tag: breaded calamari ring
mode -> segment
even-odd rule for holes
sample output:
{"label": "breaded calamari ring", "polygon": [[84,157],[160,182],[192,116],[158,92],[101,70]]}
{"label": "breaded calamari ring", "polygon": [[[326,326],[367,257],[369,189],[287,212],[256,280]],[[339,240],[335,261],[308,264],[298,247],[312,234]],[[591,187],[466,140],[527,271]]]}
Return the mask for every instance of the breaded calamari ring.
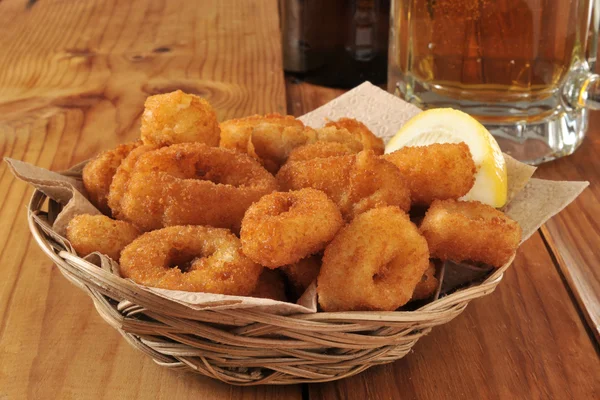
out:
{"label": "breaded calamari ring", "polygon": [[362,151],[353,155],[314,159],[289,163],[283,166],[276,176],[282,190],[296,190],[301,188],[310,187],[323,191],[338,205],[345,219],[350,220],[355,216],[371,208],[395,205],[406,211],[410,209],[410,196],[409,191],[398,169],[392,164],[369,151]]}
{"label": "breaded calamari ring", "polygon": [[345,128],[333,126],[324,126],[326,127],[319,128],[314,131],[314,137],[307,143],[324,142],[341,143],[345,145],[355,153],[364,150],[364,147],[360,137],[352,133]]}
{"label": "breaded calamari ring", "polygon": [[111,183],[116,172],[122,161],[132,150],[141,145],[140,141],[119,145],[115,148],[104,152],[98,155],[87,163],[82,172],[83,183],[87,192],[89,201],[104,214],[111,216],[111,211],[108,205],[108,195]]}
{"label": "breaded calamari ring", "polygon": [[424,300],[429,298],[434,295],[439,285],[439,280],[435,277],[436,271],[435,264],[432,262],[430,262],[429,266],[423,275],[421,279],[417,284],[413,293],[411,300]]}
{"label": "breaded calamari ring", "polygon": [[244,253],[255,262],[270,268],[274,268],[293,263],[323,249],[341,227],[343,222],[339,209],[323,192],[309,188],[290,192],[276,192],[265,196],[248,208],[242,221],[240,236]]}
{"label": "breaded calamari ring", "polygon": [[130,243],[141,234],[138,229],[128,222],[115,220],[103,215],[97,215],[81,214],[76,216],[68,223],[66,235],[71,244],[78,254],[83,257],[93,252],[98,252],[106,255],[118,262],[120,254],[124,247]]}
{"label": "breaded calamari ring", "polygon": [[302,122],[291,116],[283,116],[279,114],[268,114],[263,116],[257,115],[225,121],[220,124],[221,134],[220,147],[236,150],[250,155],[261,162],[269,172],[275,173],[286,160],[290,152],[295,148],[303,145],[310,141],[315,134],[313,130],[304,126]]}
{"label": "breaded calamari ring", "polygon": [[157,147],[148,145],[141,145],[130,151],[128,155],[122,160],[115,172],[111,182],[107,198],[107,203],[111,211],[112,217],[119,219],[123,219],[123,215],[121,211],[121,201],[123,196],[132,172],[135,165],[140,156],[150,151],[157,149]]}
{"label": "breaded calamari ring", "polygon": [[430,206],[420,227],[421,231],[427,240],[432,256],[442,260],[482,262],[495,267],[500,267],[506,263],[517,249],[521,239],[521,229],[519,224],[491,206],[475,201],[437,200]]}
{"label": "breaded calamari ring", "polygon": [[160,94],[148,97],[145,102],[145,109],[141,119],[141,138],[145,145],[166,146],[178,143],[200,142],[210,146],[219,146],[220,130],[215,111],[208,101],[195,95],[185,93],[179,90],[170,93]]}
{"label": "breaded calamari ring", "polygon": [[476,167],[468,147],[465,142],[457,143],[432,144],[427,146],[405,147],[382,157],[396,165],[410,188],[412,203],[420,205],[430,205],[434,200],[457,199],[467,194],[474,184],[475,180]]}
{"label": "breaded calamari ring", "polygon": [[239,231],[241,221],[247,208],[263,196],[278,189],[275,178],[249,156],[227,149],[212,147],[199,143],[183,143],[150,151],[140,156],[131,170],[129,178],[121,189],[123,193],[119,205],[119,217],[131,222],[143,231],[147,231],[170,225],[206,225]]}
{"label": "breaded calamari ring", "polygon": [[354,154],[358,152],[354,150],[345,143],[320,141],[318,141],[313,143],[304,145],[297,148],[290,152],[287,162],[304,161],[316,158],[326,158]]}
{"label": "breaded calamari ring", "polygon": [[376,156],[370,151],[364,151],[359,153],[355,157],[354,169],[351,171],[350,182],[350,189],[349,200],[351,207],[347,213],[351,218],[370,209],[392,205],[397,206],[404,211],[410,210],[410,194],[405,182],[401,177],[397,169],[390,163]]}
{"label": "breaded calamari ring", "polygon": [[362,149],[367,150],[371,150],[376,154],[381,156],[384,152],[385,146],[383,140],[372,133],[368,128],[368,127],[358,120],[350,118],[341,118],[337,120],[328,122],[325,127],[345,128],[347,130],[362,143]]}
{"label": "breaded calamari ring", "polygon": [[237,150],[241,152],[246,152],[248,144],[255,129],[258,128],[266,132],[272,130],[278,136],[282,134],[286,128],[292,128],[288,133],[294,132],[299,133],[303,131],[305,127],[303,123],[292,116],[285,116],[275,113],[263,115],[254,115],[241,118],[227,120],[220,123],[222,133],[220,141],[220,147],[228,148]]}
{"label": "breaded calamari ring", "polygon": [[321,264],[321,255],[313,255],[303,259],[295,263],[281,267],[280,269],[286,276],[288,281],[291,285],[294,297],[298,298],[303,294],[311,283],[316,280],[320,270]]}
{"label": "breaded calamari ring", "polygon": [[[268,114],[263,116],[258,115],[221,122],[221,147],[234,149],[246,153],[259,160],[270,172],[275,173],[286,161],[293,150],[301,146],[321,141],[343,143],[354,152],[375,147],[379,154],[383,153],[378,147],[373,145],[373,140],[379,140],[363,125],[358,122],[354,123],[346,123],[353,131],[341,126],[328,126],[315,130],[306,126],[300,121],[291,116],[284,116],[277,114]],[[375,139],[370,138],[370,134]]]}
{"label": "breaded calamari ring", "polygon": [[120,261],[120,271],[123,276],[145,286],[176,290],[246,296],[253,292],[263,268],[242,254],[240,240],[228,230],[203,226],[172,226],[143,234],[131,243],[122,251]]}
{"label": "breaded calamari ring", "polygon": [[299,161],[285,164],[279,171],[276,176],[280,190],[296,190],[309,187],[325,192],[340,208],[346,205],[348,196],[350,176],[352,170],[355,163],[355,155],[349,155],[347,156],[341,156],[325,158],[316,158],[303,161]]}
{"label": "breaded calamari ring", "polygon": [[255,289],[250,295],[251,297],[266,298],[274,300],[286,302],[287,301],[285,283],[280,271],[264,268],[259,278]]}
{"label": "breaded calamari ring", "polygon": [[317,281],[318,302],[324,311],[376,310],[385,311],[393,311],[410,300],[417,285],[429,265],[429,253],[426,240],[406,214],[397,207],[384,207],[370,210],[357,216],[350,224],[340,230],[331,243],[326,247],[320,272]]}

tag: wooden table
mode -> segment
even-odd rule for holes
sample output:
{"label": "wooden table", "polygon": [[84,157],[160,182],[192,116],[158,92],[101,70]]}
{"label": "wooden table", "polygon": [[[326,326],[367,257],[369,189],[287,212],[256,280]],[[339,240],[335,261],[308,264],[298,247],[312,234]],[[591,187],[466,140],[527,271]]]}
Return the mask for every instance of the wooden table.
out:
{"label": "wooden table", "polygon": [[[494,294],[473,302],[461,316],[422,339],[405,359],[338,382],[280,387],[234,387],[199,376],[173,372],[160,367],[128,345],[115,330],[103,322],[84,293],[69,284],[33,242],[26,224],[25,207],[32,190],[14,179],[4,164],[0,165],[0,399],[145,399],[149,398],[254,399],[418,399],[493,398],[591,399],[600,397],[600,361],[597,353],[600,328],[600,114],[593,114],[587,139],[576,155],[542,166],[537,176],[553,179],[589,180],[592,186],[523,245],[514,263]],[[276,0],[256,1],[237,0],[192,2],[180,1],[67,1],[5,0],[0,3],[0,154],[59,171],[104,149],[138,136],[139,120],[145,96],[178,88],[207,97],[218,111],[220,120],[254,113],[277,112],[301,115],[342,93],[283,78]]]}

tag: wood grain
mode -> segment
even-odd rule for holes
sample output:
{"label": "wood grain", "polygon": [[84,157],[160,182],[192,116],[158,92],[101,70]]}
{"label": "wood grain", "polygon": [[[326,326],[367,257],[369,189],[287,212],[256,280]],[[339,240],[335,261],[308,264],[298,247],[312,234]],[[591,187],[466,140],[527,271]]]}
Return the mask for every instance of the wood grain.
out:
{"label": "wood grain", "polygon": [[332,100],[346,92],[347,90],[328,88],[303,82],[292,76],[286,76],[286,83],[287,113],[296,116],[300,116]]}
{"label": "wood grain", "polygon": [[[216,0],[199,3],[182,1],[81,1],[4,1],[0,6],[0,154],[55,170],[62,170],[102,150],[138,136],[139,116],[148,95],[178,88],[207,97],[217,109],[220,119],[260,112],[286,112],[276,1]],[[0,168],[0,264],[3,268],[0,283],[0,399],[148,399],[153,398],[252,399],[301,398],[301,386],[237,388],[206,378],[161,368],[132,348],[98,316],[89,298],[65,280],[32,240],[26,224],[25,209],[31,190],[24,184],[15,180],[2,162]]]}
{"label": "wood grain", "polygon": [[[591,112],[588,134],[582,145],[573,155],[539,166],[535,176],[542,179],[589,181],[591,185],[572,204],[544,225],[541,229],[541,233],[568,286],[597,341],[600,345],[600,189],[600,112]],[[288,113],[295,115],[302,115],[340,95],[343,91],[336,89],[331,89],[302,82],[289,76],[286,81],[288,104]]]}
{"label": "wood grain", "polygon": [[454,399],[501,399],[520,398],[543,399],[591,399],[600,397],[600,377],[595,371],[600,371],[600,363],[595,346],[586,333],[585,328],[558,275],[539,235],[537,233],[523,245],[515,261],[494,293],[471,303],[464,313],[448,324],[433,329],[430,334],[418,342],[411,353],[395,363],[368,370],[363,374],[340,381],[309,386],[311,399]]}
{"label": "wood grain", "polygon": [[[340,381],[309,386],[310,399],[377,399],[404,398],[409,399],[504,398],[597,398],[600,394],[600,375],[588,372],[600,369],[597,344],[587,335],[585,323],[580,317],[540,234],[536,233],[520,250],[515,262],[494,294],[472,302],[464,313],[449,324],[436,328],[416,345],[413,352],[403,359],[393,364],[372,369],[363,374]],[[338,91],[304,83],[288,77],[286,83],[288,98],[288,112],[300,115],[317,107],[339,95]]]}
{"label": "wood grain", "polygon": [[[102,150],[137,136],[143,101],[148,95],[178,88],[207,97],[217,108],[220,119],[256,113],[286,111],[275,0],[177,1],[23,1],[5,0],[0,5],[0,154],[59,171]],[[537,233],[525,245],[496,293],[472,303],[462,316],[429,334],[406,359],[336,383],[310,385],[308,393],[312,399],[465,398],[599,398],[600,394],[598,347],[590,338],[562,280],[563,276],[590,321],[597,324],[598,306],[586,307],[598,292],[598,190],[598,133],[592,133],[578,154],[541,168],[542,177],[592,180],[592,187],[573,205],[547,225],[543,232],[546,244]],[[3,273],[0,283],[0,399],[166,398],[245,399],[302,398],[300,386],[236,388],[205,378],[168,371],[135,351],[97,315],[89,298],[68,283],[31,240],[25,221],[25,205],[31,191],[18,181],[0,164],[0,261]],[[340,91],[287,81],[288,111],[298,116],[339,95]],[[597,132],[600,122],[595,116],[592,132]],[[553,260],[547,248],[557,249]],[[552,264],[557,260],[562,276]]]}
{"label": "wood grain", "polygon": [[542,227],[542,234],[555,256],[561,271],[599,344],[600,342],[600,113],[596,112],[591,115],[589,132],[580,148],[571,156],[542,165],[535,174],[540,177],[557,180],[587,180],[591,184],[572,204]]}

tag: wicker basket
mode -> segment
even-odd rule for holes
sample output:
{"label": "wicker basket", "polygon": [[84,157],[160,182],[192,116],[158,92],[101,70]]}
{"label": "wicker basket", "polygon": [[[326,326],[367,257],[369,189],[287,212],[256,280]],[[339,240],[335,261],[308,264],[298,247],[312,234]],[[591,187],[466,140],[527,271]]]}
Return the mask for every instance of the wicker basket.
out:
{"label": "wicker basket", "polygon": [[102,318],[121,333],[130,344],[152,357],[157,364],[171,368],[192,371],[235,385],[282,384],[332,381],[357,374],[372,366],[392,362],[405,356],[420,337],[429,333],[432,327],[446,323],[460,314],[471,300],[493,292],[511,262],[496,270],[480,284],[471,286],[429,303],[414,311],[380,312],[336,312],[282,316],[243,309],[217,310],[194,310],[149,292],[139,290],[134,284],[74,255],[48,235],[45,227],[35,215],[46,216],[50,221],[59,208],[58,204],[49,199],[48,213],[41,211],[47,197],[39,191],[35,191],[30,202],[28,219],[31,232],[41,248],[54,262],[64,276],[88,294]]}

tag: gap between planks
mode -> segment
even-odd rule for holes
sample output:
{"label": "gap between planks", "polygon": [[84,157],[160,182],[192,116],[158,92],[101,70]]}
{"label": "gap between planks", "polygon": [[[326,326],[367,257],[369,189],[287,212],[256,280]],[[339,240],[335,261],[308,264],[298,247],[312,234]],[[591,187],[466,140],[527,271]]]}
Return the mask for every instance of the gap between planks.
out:
{"label": "gap between planks", "polygon": [[561,254],[552,236],[544,224],[539,230],[540,234],[548,252],[558,273],[562,280],[567,292],[575,305],[578,313],[584,323],[586,330],[598,353],[600,356],[600,321],[597,316],[592,311],[600,308],[600,304],[587,305],[579,292],[572,289],[577,286],[571,271]]}
{"label": "gap between planks", "polygon": [[[590,337],[598,349],[600,345],[600,316],[598,312],[600,308],[600,302],[597,297],[584,299],[579,291],[573,288],[578,288],[576,280],[567,263],[561,255],[559,249],[545,224],[539,231],[544,243],[570,297],[574,303]],[[343,94],[347,90],[330,88],[304,82],[293,75],[286,74],[285,84],[286,88],[287,110],[288,114],[299,116]]]}

